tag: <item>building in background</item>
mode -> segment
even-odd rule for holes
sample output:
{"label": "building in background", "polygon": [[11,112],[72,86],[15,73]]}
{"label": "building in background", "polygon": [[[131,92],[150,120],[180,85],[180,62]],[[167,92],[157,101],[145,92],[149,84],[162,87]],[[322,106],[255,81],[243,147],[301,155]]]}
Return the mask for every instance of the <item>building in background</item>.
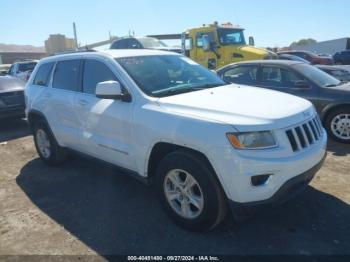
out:
{"label": "building in background", "polygon": [[45,46],[46,52],[47,54],[51,54],[65,51],[70,50],[74,50],[76,47],[75,40],[72,38],[68,38],[61,34],[53,34],[55,35],[50,35],[48,39],[45,42]]}
{"label": "building in background", "polygon": [[325,41],[307,45],[301,45],[293,47],[294,51],[295,50],[311,51],[319,54],[324,54],[333,55],[337,52],[350,49],[350,38],[346,37],[346,38],[337,39],[333,40]]}
{"label": "building in background", "polygon": [[47,55],[46,54],[45,52],[27,52],[7,51],[0,51],[0,64],[11,64],[15,62],[26,60],[39,60]]}
{"label": "building in background", "polygon": [[38,60],[46,56],[45,48],[43,47],[39,47],[30,45],[26,45],[6,44],[0,43],[0,64],[11,64],[18,61],[27,60]]}

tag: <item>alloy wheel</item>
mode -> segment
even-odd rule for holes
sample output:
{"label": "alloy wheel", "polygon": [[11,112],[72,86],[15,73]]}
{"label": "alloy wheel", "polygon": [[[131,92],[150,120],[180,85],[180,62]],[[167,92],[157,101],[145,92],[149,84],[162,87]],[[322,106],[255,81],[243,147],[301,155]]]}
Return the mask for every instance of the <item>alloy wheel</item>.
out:
{"label": "alloy wheel", "polygon": [[331,122],[331,130],[334,135],[338,138],[344,140],[350,140],[350,114],[341,113],[343,114],[339,114],[334,117]]}
{"label": "alloy wheel", "polygon": [[38,129],[36,133],[36,140],[38,148],[42,156],[47,159],[48,158],[50,157],[51,153],[51,147],[49,138],[45,131],[41,129]]}
{"label": "alloy wheel", "polygon": [[201,187],[197,181],[189,172],[179,169],[174,169],[169,171],[165,177],[163,186],[165,195],[168,202],[172,209],[179,215],[184,218],[189,219],[195,219],[202,213],[204,205],[204,198]]}

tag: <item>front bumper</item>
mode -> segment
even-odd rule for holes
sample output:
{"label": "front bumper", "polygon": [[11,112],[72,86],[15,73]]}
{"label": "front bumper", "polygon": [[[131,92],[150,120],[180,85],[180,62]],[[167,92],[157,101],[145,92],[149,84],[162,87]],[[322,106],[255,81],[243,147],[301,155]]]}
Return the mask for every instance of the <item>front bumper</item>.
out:
{"label": "front bumper", "polygon": [[[275,148],[259,150],[235,150],[231,145],[223,147],[212,147],[207,154],[210,161],[216,173],[224,191],[228,199],[240,203],[246,203],[266,200],[271,198],[285,183],[296,176],[305,172],[313,167],[321,161],[326,153],[327,139],[326,131],[322,127],[322,131],[317,142],[311,144],[305,148],[294,152],[288,139],[286,133],[286,129],[275,130],[274,134],[280,145]],[[268,179],[265,183],[256,185],[252,179],[253,177],[270,175]]]}
{"label": "front bumper", "polygon": [[282,204],[292,198],[305,189],[305,187],[309,184],[321,167],[326,157],[326,152],[321,160],[321,161],[314,166],[310,169],[290,179],[283,184],[277,192],[268,199],[265,200],[241,203],[229,200],[229,205],[235,217],[246,217],[251,215],[262,209],[271,207]]}

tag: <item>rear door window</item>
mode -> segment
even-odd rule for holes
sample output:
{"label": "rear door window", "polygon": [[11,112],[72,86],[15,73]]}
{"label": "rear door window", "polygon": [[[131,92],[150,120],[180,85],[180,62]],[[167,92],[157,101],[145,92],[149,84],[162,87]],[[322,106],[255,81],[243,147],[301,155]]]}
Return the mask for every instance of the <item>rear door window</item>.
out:
{"label": "rear door window", "polygon": [[41,65],[36,74],[33,84],[36,85],[44,86],[48,86],[52,70],[54,63],[50,62],[52,63],[46,63]]}
{"label": "rear door window", "polygon": [[91,94],[95,94],[96,86],[99,82],[110,81],[116,81],[117,79],[112,71],[103,63],[99,61],[88,59],[89,60],[85,60],[83,78],[83,92],[86,93]]}
{"label": "rear door window", "polygon": [[65,61],[61,61],[56,64],[52,88],[53,87],[54,88],[72,91],[79,91],[79,82],[80,60],[69,60]]}
{"label": "rear door window", "polygon": [[292,88],[295,87],[295,83],[298,81],[305,80],[297,74],[289,70],[283,68],[272,66],[264,66],[262,69],[262,77],[261,84],[266,87],[288,88]]}
{"label": "rear door window", "polygon": [[223,78],[225,82],[235,83],[247,85],[256,85],[257,83],[257,78],[258,66],[254,65],[250,66],[239,66],[229,69],[223,74]]}

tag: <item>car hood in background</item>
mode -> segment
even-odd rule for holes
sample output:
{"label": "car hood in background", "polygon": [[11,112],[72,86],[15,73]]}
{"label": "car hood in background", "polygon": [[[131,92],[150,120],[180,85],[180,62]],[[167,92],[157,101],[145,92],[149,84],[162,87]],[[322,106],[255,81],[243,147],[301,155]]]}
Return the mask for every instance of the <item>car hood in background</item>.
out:
{"label": "car hood in background", "polygon": [[322,88],[331,92],[332,91],[345,91],[348,96],[345,98],[349,98],[350,100],[350,83],[345,83],[343,84],[338,86],[330,87],[322,87]]}
{"label": "car hood in background", "polygon": [[9,76],[0,76],[0,93],[16,91],[23,91],[25,86],[25,84],[23,81],[13,77]]}
{"label": "car hood in background", "polygon": [[160,98],[158,100],[161,107],[170,112],[200,119],[204,119],[232,125],[239,131],[268,130],[286,127],[305,120],[311,117],[315,114],[314,108],[310,102],[304,99],[280,92],[259,88],[244,86],[230,85],[208,89],[166,97]]}

